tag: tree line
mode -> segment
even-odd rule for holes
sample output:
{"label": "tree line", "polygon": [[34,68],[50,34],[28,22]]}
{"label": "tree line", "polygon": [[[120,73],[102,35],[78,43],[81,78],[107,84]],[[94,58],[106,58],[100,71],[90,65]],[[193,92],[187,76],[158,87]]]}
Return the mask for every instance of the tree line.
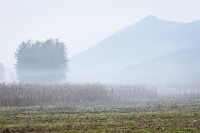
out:
{"label": "tree line", "polygon": [[5,79],[5,74],[4,67],[3,63],[0,63],[0,82],[3,82]]}

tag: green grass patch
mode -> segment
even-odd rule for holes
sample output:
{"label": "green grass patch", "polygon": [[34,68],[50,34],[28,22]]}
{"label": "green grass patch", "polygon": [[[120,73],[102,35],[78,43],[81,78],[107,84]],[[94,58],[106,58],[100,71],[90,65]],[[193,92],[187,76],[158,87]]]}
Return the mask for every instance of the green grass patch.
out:
{"label": "green grass patch", "polygon": [[51,107],[35,108],[23,108],[17,109],[9,108],[0,110],[0,132],[142,132],[140,133],[151,132],[153,133],[158,132],[200,132],[200,110],[177,110],[157,111],[149,112],[151,111],[143,112],[134,112],[130,111],[131,107],[128,107],[128,111],[126,113],[126,107],[117,108],[118,112],[112,111],[116,108],[104,108],[93,110],[95,109],[75,109],[71,110],[68,108],[56,108]]}

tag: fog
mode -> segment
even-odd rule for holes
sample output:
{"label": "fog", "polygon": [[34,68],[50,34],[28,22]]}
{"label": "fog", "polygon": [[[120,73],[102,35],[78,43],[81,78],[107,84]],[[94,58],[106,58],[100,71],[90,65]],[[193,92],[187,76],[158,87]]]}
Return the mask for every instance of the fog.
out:
{"label": "fog", "polygon": [[[87,0],[83,1],[79,0],[61,0],[57,1],[53,0],[48,1],[42,0],[32,0],[28,1],[22,0],[0,0],[0,63],[3,63],[0,68],[0,81],[9,83],[14,82],[24,82],[45,83],[47,78],[49,83],[63,83],[67,82],[76,83],[91,83],[100,82],[106,84],[129,84],[133,85],[138,84],[160,86],[165,93],[166,88],[177,88],[184,85],[188,88],[198,88],[200,80],[199,60],[200,56],[200,36],[200,1],[196,0],[185,1],[177,0],[147,0],[121,0],[117,1],[111,0],[95,0],[97,1]],[[30,48],[39,41],[41,44],[51,38],[58,39],[66,48],[67,65],[59,65],[64,67],[55,67],[59,61],[62,62],[58,56],[62,52],[50,50],[47,48],[35,48]],[[19,63],[16,57],[16,53],[20,46],[23,42],[28,43],[28,39],[32,41],[25,54],[22,52],[23,61]],[[57,75],[62,75],[61,78]]]}
{"label": "fog", "polygon": [[0,133],[23,132],[127,132],[200,132],[200,97],[200,0],[0,0]]}
{"label": "fog", "polygon": [[15,61],[14,54],[15,50],[22,41],[33,40],[45,40],[52,37],[57,38],[66,44],[68,48],[69,58],[95,45],[107,37],[120,30],[140,20],[149,15],[155,15],[162,19],[180,22],[189,22],[197,20],[200,18],[200,7],[199,9],[200,4],[199,0],[161,0],[117,0],[119,1],[111,0],[97,0],[93,1],[91,0],[57,0],[48,0],[48,2],[44,0],[31,0],[27,1],[23,0],[0,0],[0,61],[6,66],[14,68]]}
{"label": "fog", "polygon": [[200,54],[199,44],[200,25],[200,21],[185,23],[169,21],[164,20],[155,16],[148,16],[134,24],[123,29],[102,41],[95,46],[82,53],[71,58],[70,63],[70,70],[69,75],[75,80],[79,82],[101,81],[107,83],[111,83],[138,84],[153,84],[157,85],[180,84],[194,84],[199,83],[200,79],[199,74],[200,72],[198,68],[200,64],[199,60]]}

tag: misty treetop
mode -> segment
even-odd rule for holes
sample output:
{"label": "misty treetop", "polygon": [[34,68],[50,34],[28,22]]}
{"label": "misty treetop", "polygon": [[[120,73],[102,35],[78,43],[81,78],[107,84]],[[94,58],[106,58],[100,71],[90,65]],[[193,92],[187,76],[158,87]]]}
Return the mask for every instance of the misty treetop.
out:
{"label": "misty treetop", "polygon": [[16,65],[17,74],[18,78],[20,81],[35,82],[58,82],[65,78],[65,73],[67,66],[68,61],[67,56],[66,48],[64,44],[65,43],[60,42],[56,39],[49,39],[43,42],[42,41],[38,41],[34,42],[30,40],[26,42],[22,42],[19,46],[15,54],[16,60],[17,60]]}

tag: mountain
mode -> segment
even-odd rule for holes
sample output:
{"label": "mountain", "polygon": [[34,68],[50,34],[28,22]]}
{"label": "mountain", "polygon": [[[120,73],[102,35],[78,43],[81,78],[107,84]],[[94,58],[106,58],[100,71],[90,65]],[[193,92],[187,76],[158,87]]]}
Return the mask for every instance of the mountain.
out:
{"label": "mountain", "polygon": [[[174,84],[172,85],[181,84],[196,84],[200,83],[200,44],[196,44],[198,45],[193,46],[174,52],[165,55],[157,58],[153,60],[134,66],[130,66],[124,69],[122,73],[120,75],[116,76],[118,79],[118,81],[120,81],[124,83],[149,84],[155,84],[159,85],[164,84]],[[126,78],[121,78],[121,77],[125,77]]]}
{"label": "mountain", "polygon": [[108,73],[116,73],[126,67],[132,65],[134,66],[153,59],[171,52],[186,48],[187,47],[192,46],[198,43],[200,39],[200,21],[197,21],[189,23],[185,23],[173,22],[160,19],[154,16],[148,16],[140,21],[119,31],[111,36],[102,41],[93,47],[75,56],[70,59],[70,67],[69,80],[86,81],[100,81],[106,77],[108,77]]}

